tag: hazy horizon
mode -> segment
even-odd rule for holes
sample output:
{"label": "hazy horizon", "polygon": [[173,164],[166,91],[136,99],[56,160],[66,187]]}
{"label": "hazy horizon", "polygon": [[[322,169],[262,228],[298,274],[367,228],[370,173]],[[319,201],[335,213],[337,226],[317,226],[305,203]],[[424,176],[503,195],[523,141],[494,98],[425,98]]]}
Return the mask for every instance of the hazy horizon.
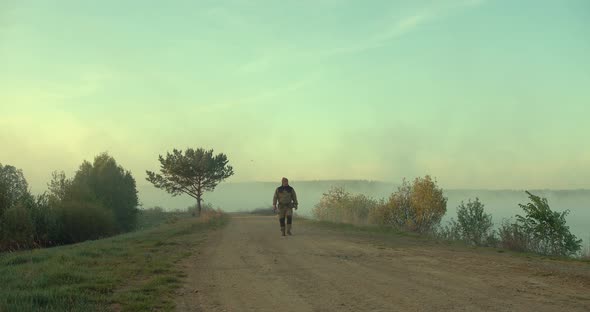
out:
{"label": "hazy horizon", "polygon": [[82,162],[106,151],[134,175],[142,194],[150,191],[145,185],[145,170],[158,170],[158,156],[174,149],[203,147],[227,155],[236,172],[227,182],[278,181],[284,175],[293,180],[378,180],[394,183],[428,174],[436,178],[444,189],[590,189],[590,145],[585,144],[590,128],[587,118],[590,100],[590,1],[541,1],[447,0],[435,1],[279,1],[183,1],[167,3],[136,1],[106,1],[94,2],[38,0],[29,2],[3,1],[0,7],[0,162],[22,169],[34,192],[42,192],[55,169],[71,176]]}
{"label": "hazy horizon", "polygon": [[[461,201],[473,200],[477,197],[485,206],[486,213],[492,214],[494,223],[499,226],[503,219],[514,218],[516,214],[522,214],[523,210],[518,205],[531,202],[524,190],[484,190],[448,189],[443,187],[444,195],[448,198],[447,211],[443,219],[443,225],[452,218],[457,218],[456,209]],[[220,184],[217,189],[204,195],[204,201],[228,212],[249,211],[259,208],[267,208],[271,205],[273,192],[278,183],[274,182],[239,182]],[[371,181],[352,181],[291,181],[298,194],[300,205],[297,214],[307,216],[312,216],[313,208],[319,201],[323,193],[333,186],[343,186],[345,190],[353,194],[361,194],[376,199],[386,198],[397,189],[398,183],[391,183]],[[573,233],[588,242],[590,231],[590,190],[539,190],[529,189],[533,194],[546,198],[552,210],[562,212],[566,210],[570,211],[567,221]],[[195,200],[187,195],[173,197],[168,194],[149,185],[138,186],[140,190],[140,199],[144,208],[159,206],[167,210],[184,210],[189,206],[195,206]]]}

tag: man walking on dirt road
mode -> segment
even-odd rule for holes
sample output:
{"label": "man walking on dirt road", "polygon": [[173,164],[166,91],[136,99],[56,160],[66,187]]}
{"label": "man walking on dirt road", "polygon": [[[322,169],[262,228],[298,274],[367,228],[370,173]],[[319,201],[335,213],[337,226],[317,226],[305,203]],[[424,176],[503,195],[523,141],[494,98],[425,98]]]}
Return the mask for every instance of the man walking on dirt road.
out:
{"label": "man walking on dirt road", "polygon": [[[296,193],[294,189],[288,183],[288,179],[284,177],[282,179],[282,185],[276,189],[273,198],[273,209],[276,213],[277,209],[277,201],[278,203],[279,219],[281,230],[282,236],[285,236],[285,234],[292,235],[291,230],[292,225],[293,209],[297,209],[298,203]],[[285,218],[287,222],[286,227],[286,234],[285,231]]]}

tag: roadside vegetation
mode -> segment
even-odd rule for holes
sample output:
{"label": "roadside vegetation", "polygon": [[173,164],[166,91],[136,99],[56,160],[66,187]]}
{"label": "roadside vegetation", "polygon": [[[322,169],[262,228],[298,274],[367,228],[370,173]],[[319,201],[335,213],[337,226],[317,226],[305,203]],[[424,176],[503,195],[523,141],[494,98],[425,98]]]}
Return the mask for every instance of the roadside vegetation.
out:
{"label": "roadside vegetation", "polygon": [[[22,170],[10,165],[0,164],[0,253],[35,248],[59,246],[104,238],[145,228],[158,222],[159,218],[169,217],[170,213],[163,213],[163,209],[156,207],[150,210],[140,210],[135,179],[130,171],[126,170],[111,156],[106,153],[102,153],[94,158],[93,162],[84,160],[72,178],[67,176],[63,171],[54,171],[48,184],[46,191],[39,195],[32,195]],[[174,196],[186,194],[197,199],[196,206],[188,209],[193,216],[200,216],[201,211],[213,209],[208,205],[203,203],[203,194],[214,190],[218,184],[233,174],[233,169],[224,153],[214,155],[213,150],[187,148],[185,152],[175,149],[164,157],[160,155],[159,160],[161,164],[160,173],[147,171],[147,180]]]}
{"label": "roadside vegetation", "polygon": [[486,213],[484,204],[477,198],[462,202],[457,208],[457,219],[453,218],[446,224],[440,223],[447,210],[447,199],[443,195],[443,191],[429,175],[423,178],[418,177],[411,183],[404,179],[398,189],[385,199],[374,199],[361,194],[351,194],[341,187],[331,187],[314,207],[313,214],[316,220],[359,225],[371,225],[393,229],[399,232],[416,233],[445,240],[462,242],[474,246],[493,247],[516,251],[533,253],[549,256],[588,258],[589,250],[582,250],[582,240],[571,233],[565,219],[569,211],[560,212],[552,211],[546,199],[526,191],[530,202],[519,206],[523,212],[512,219],[503,221],[499,226],[495,225],[490,214]]}
{"label": "roadside vegetation", "polygon": [[47,191],[40,195],[35,196],[30,193],[27,182],[22,171],[12,166],[0,164],[0,252],[63,245],[98,239],[132,231],[137,226],[138,208],[138,200],[135,180],[131,173],[118,164],[115,159],[105,153],[96,156],[93,162],[84,161],[71,179],[62,172],[53,172]]}
{"label": "roadside vegetation", "polygon": [[138,209],[135,182],[130,173],[117,164],[113,157],[102,153],[91,163],[85,160],[72,178],[67,178],[63,172],[54,172],[48,186],[48,191],[36,197],[30,193],[22,171],[10,165],[0,165],[0,311],[122,311],[171,310],[174,292],[184,275],[174,264],[187,257],[206,236],[207,231],[225,224],[227,217],[219,210],[214,210],[210,204],[203,205],[203,213],[200,218],[194,218],[197,207],[189,207],[184,210],[167,212],[162,208]]}
{"label": "roadside vegetation", "polygon": [[203,210],[201,218],[195,218],[186,212],[165,213],[154,210],[146,213],[163,213],[165,218],[159,225],[152,225],[146,229],[99,240],[87,241],[82,243],[57,247],[4,253],[0,254],[0,311],[162,311],[173,311],[175,291],[182,285],[182,279],[186,276],[176,264],[191,255],[206,238],[208,231],[223,226],[227,221],[227,217],[219,210]]}

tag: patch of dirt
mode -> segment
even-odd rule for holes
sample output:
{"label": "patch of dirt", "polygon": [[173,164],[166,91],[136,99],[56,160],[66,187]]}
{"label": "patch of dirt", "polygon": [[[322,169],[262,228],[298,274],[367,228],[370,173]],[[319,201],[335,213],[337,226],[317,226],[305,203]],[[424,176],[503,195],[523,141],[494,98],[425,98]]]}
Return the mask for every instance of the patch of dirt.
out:
{"label": "patch of dirt", "polygon": [[294,221],[293,236],[281,239],[277,218],[264,216],[234,216],[228,226],[211,234],[206,245],[183,263],[187,274],[186,283],[177,298],[177,311],[590,311],[590,265],[586,263],[522,257],[483,249],[458,248],[407,237],[392,238],[383,236],[334,231]]}

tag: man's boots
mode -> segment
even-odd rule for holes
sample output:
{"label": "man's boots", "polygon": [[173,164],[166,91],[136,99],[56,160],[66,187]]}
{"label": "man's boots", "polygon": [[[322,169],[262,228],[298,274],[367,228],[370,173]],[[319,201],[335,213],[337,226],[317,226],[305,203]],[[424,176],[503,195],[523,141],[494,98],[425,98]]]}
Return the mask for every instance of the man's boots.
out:
{"label": "man's boots", "polygon": [[287,224],[287,233],[288,235],[292,235],[291,231],[292,225],[293,224]]}
{"label": "man's boots", "polygon": [[281,227],[281,230],[282,236],[285,236],[285,227]]}

